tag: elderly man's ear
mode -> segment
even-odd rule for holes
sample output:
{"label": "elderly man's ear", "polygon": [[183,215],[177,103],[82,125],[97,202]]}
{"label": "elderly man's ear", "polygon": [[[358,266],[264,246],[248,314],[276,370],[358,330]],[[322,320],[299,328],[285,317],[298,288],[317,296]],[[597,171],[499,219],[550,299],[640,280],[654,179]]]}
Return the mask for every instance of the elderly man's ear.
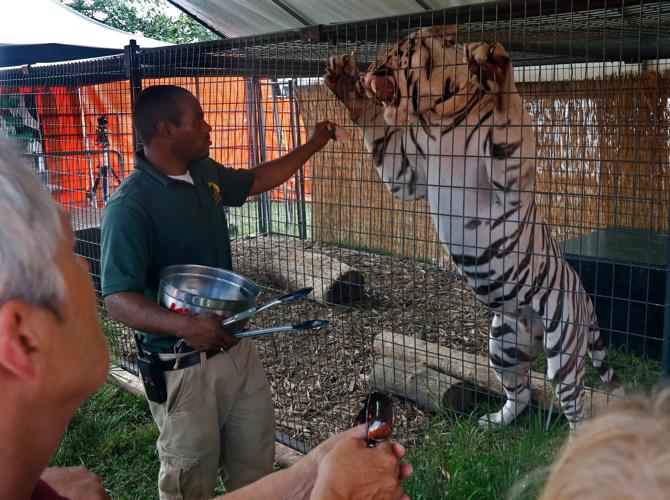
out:
{"label": "elderly man's ear", "polygon": [[35,355],[39,350],[39,339],[35,317],[35,307],[18,300],[11,300],[0,306],[0,370],[7,371],[15,377],[26,379],[34,379],[38,373],[37,360]]}

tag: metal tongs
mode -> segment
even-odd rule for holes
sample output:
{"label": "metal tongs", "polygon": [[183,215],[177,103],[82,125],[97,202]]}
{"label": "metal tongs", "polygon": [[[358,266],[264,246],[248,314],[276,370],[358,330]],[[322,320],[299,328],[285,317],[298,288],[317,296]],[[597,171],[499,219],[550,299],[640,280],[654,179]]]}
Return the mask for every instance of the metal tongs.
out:
{"label": "metal tongs", "polygon": [[300,323],[284,325],[280,326],[263,328],[245,331],[234,334],[235,338],[251,338],[271,334],[299,330],[315,329],[328,324],[328,320],[317,319],[315,320],[311,320]]}
{"label": "metal tongs", "polygon": [[[276,298],[260,306],[254,306],[221,321],[221,325],[225,327],[249,318],[277,305],[295,301],[308,295],[314,289],[311,287],[307,287]],[[318,319],[298,323],[273,327],[262,328],[240,332],[233,334],[236,338],[252,338],[270,334],[299,330],[304,330],[318,328],[327,324],[328,320]]]}

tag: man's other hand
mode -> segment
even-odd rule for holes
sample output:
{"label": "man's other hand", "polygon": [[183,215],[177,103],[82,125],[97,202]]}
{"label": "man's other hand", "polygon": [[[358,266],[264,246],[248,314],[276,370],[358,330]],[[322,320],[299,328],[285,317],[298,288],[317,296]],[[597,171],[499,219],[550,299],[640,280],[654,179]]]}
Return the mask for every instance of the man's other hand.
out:
{"label": "man's other hand", "polygon": [[203,351],[213,349],[229,348],[237,344],[240,340],[235,337],[220,324],[222,318],[212,314],[203,314],[195,316],[184,316],[186,319],[183,326],[176,333],[177,336],[182,338],[192,347],[198,351]]}

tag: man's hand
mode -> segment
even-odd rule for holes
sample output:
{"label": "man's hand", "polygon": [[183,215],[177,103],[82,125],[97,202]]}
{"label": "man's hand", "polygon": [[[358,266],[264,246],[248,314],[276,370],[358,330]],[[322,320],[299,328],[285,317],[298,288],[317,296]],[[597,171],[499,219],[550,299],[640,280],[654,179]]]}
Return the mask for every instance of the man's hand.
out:
{"label": "man's hand", "polygon": [[342,498],[353,499],[407,499],[399,482],[412,474],[411,464],[398,464],[398,459],[404,455],[404,446],[385,441],[374,448],[368,448],[363,437],[347,437],[339,439],[333,448],[320,460],[316,480],[310,497],[316,499],[338,499]]}
{"label": "man's hand", "polygon": [[319,149],[323,148],[330,140],[335,138],[335,134],[337,126],[335,123],[328,121],[324,121],[316,124],[312,132],[309,142],[313,143]]}
{"label": "man's hand", "polygon": [[215,315],[209,314],[204,314],[195,316],[183,316],[183,326],[175,332],[177,336],[182,338],[192,347],[198,351],[203,351],[213,349],[229,348],[237,344],[239,340],[231,334],[220,324],[221,318]]}
{"label": "man's hand", "polygon": [[94,473],[83,467],[50,467],[45,469],[40,478],[60,495],[71,500],[109,500],[109,497],[102,485],[100,478]]}

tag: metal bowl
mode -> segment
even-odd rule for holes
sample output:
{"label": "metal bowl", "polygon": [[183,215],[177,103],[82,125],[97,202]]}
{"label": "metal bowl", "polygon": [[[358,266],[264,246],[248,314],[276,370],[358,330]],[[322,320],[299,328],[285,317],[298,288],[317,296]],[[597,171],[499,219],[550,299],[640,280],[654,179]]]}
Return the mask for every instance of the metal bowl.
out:
{"label": "metal bowl", "polygon": [[[158,295],[159,304],[171,310],[187,314],[210,313],[226,318],[251,307],[255,305],[261,289],[252,281],[236,273],[223,269],[197,265],[174,265],[164,268],[159,274],[160,281]],[[241,330],[248,322],[243,320],[231,325],[227,328],[233,332]]]}

